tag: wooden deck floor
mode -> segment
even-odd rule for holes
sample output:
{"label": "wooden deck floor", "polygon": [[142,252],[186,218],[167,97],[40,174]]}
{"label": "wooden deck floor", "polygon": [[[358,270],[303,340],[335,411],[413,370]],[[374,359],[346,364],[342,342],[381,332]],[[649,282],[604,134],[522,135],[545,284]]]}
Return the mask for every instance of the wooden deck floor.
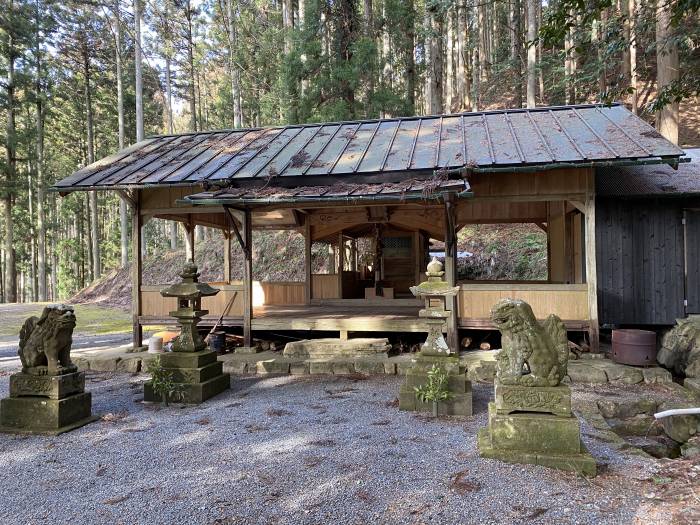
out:
{"label": "wooden deck floor", "polygon": [[[335,331],[368,332],[427,332],[427,327],[424,321],[418,318],[419,306],[391,305],[344,305],[331,304],[323,305],[262,306],[254,308],[252,323],[252,330]],[[459,318],[459,328],[483,329],[487,330],[495,328],[490,319],[465,319]],[[174,318],[160,318],[144,316],[139,318],[143,325],[153,325],[174,324]],[[222,321],[223,326],[242,326],[242,317],[226,316]],[[568,330],[585,330],[588,324],[583,321],[565,321]],[[201,326],[213,326],[218,320],[220,316],[211,314],[204,317]]]}

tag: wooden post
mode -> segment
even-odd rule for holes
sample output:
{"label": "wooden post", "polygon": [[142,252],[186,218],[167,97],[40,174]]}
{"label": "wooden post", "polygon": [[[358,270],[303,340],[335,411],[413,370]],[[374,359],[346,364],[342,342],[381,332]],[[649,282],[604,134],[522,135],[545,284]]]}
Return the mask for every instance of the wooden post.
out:
{"label": "wooden post", "polygon": [[590,348],[592,352],[599,352],[599,324],[598,311],[597,288],[596,238],[595,215],[595,193],[589,192],[586,199],[585,206],[585,255],[586,279],[588,294],[589,328]]}
{"label": "wooden post", "polygon": [[343,296],[342,277],[344,265],[344,257],[345,253],[344,246],[344,241],[343,232],[341,231],[338,236],[337,255],[337,268],[338,298],[342,300]]}
{"label": "wooden post", "polygon": [[132,310],[133,332],[133,349],[135,350],[142,346],[143,338],[142,327],[139,319],[142,312],[141,307],[142,260],[141,255],[141,241],[142,217],[140,211],[140,191],[136,190],[133,195],[132,216],[132,262],[131,269],[132,291]]}
{"label": "wooden post", "polygon": [[[457,276],[457,245],[456,228],[454,194],[449,193],[445,195],[445,278],[450,286],[456,286]],[[450,312],[447,322],[447,343],[451,350],[457,352],[459,351],[458,316],[458,302],[456,297],[446,297],[446,307]]]}
{"label": "wooden post", "polygon": [[190,213],[188,216],[188,222],[184,224],[186,234],[185,236],[186,254],[187,260],[194,262],[194,249],[195,241],[194,234],[195,228],[192,220],[192,216]]}
{"label": "wooden post", "polygon": [[245,256],[244,273],[244,315],[243,324],[244,346],[248,347],[252,346],[252,339],[253,293],[252,282],[253,278],[252,273],[252,215],[250,209],[246,209],[244,213],[244,252]]}
{"label": "wooden post", "polygon": [[225,282],[230,284],[231,280],[231,231],[227,229],[223,231],[224,239],[223,246],[224,250],[223,265],[223,278]]}
{"label": "wooden post", "polygon": [[312,260],[312,254],[311,247],[312,249],[311,226],[310,221],[308,216],[305,216],[304,230],[305,252],[305,256],[304,260],[305,266],[305,304],[310,305],[313,294]]}
{"label": "wooden post", "polygon": [[547,203],[547,228],[548,250],[548,277],[549,281],[559,283],[566,282],[566,242],[565,201],[551,201]]}

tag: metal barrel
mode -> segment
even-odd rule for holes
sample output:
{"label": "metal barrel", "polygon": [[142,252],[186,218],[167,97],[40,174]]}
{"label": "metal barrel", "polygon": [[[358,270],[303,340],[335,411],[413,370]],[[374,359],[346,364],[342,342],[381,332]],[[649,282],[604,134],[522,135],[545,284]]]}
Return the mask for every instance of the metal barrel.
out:
{"label": "metal barrel", "polygon": [[617,363],[642,366],[655,364],[657,352],[656,343],[656,333],[652,331],[633,329],[617,329],[612,331],[612,359]]}

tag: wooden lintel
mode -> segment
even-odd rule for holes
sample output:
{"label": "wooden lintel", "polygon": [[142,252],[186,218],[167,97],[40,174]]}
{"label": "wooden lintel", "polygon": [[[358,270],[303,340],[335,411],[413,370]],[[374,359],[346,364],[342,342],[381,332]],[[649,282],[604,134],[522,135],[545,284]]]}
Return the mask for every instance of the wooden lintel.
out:
{"label": "wooden lintel", "polygon": [[124,190],[116,190],[116,192],[122,200],[124,200],[132,209],[135,209],[137,204],[135,199],[135,195],[134,191]]}
{"label": "wooden lintel", "polygon": [[585,203],[577,200],[569,200],[569,201],[576,209],[582,213],[585,213],[586,209]]}

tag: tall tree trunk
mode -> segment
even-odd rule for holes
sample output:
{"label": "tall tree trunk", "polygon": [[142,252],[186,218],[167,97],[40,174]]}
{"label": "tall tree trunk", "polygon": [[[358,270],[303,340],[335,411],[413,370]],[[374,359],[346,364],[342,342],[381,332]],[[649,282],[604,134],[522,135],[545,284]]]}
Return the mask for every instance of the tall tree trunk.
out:
{"label": "tall tree trunk", "polygon": [[520,108],[523,104],[523,88],[522,59],[521,10],[521,4],[520,0],[511,0],[510,4],[509,21],[511,33],[511,43],[510,58],[515,70],[515,83],[514,106]]}
{"label": "tall tree trunk", "polygon": [[[544,76],[542,64],[542,60],[543,52],[542,43],[541,39],[538,40],[537,49],[538,73],[540,103],[545,105],[545,97]],[[537,5],[537,23],[539,29],[542,25],[542,2],[538,0]]]}
{"label": "tall tree trunk", "polygon": [[187,0],[185,7],[186,25],[186,36],[187,58],[189,70],[189,107],[191,116],[190,131],[198,131],[197,122],[196,89],[194,58],[194,46],[192,26],[192,19],[193,15],[190,0]]}
{"label": "tall tree trunk", "polygon": [[41,11],[40,2],[36,1],[35,21],[37,29],[35,43],[36,74],[35,93],[36,150],[37,196],[37,260],[38,274],[37,278],[38,292],[38,300],[44,302],[48,300],[47,291],[46,260],[46,237],[44,161],[44,115],[42,85],[42,57],[40,24],[41,20]]}
{"label": "tall tree trunk", "polygon": [[471,85],[469,61],[469,51],[467,43],[468,37],[468,27],[467,10],[466,6],[457,4],[457,70],[456,74],[458,105],[458,110],[463,111],[468,110],[471,104]]}
{"label": "tall tree trunk", "polygon": [[[4,207],[5,237],[5,300],[9,303],[17,302],[17,287],[16,264],[14,244],[14,223],[12,215],[14,186],[16,182],[16,137],[15,114],[15,85],[14,70],[17,51],[12,33],[7,32],[7,47],[8,51],[7,62],[7,79],[6,91],[7,105],[6,128],[6,163],[5,167],[6,175],[5,190],[3,195]],[[10,0],[9,7],[11,17],[14,9],[14,1]]]}
{"label": "tall tree trunk", "polygon": [[443,86],[443,70],[442,55],[440,41],[440,25],[437,18],[439,14],[433,9],[426,9],[425,18],[426,27],[429,31],[426,41],[426,62],[428,69],[428,75],[426,87],[426,101],[428,114],[437,114],[442,112],[443,104],[442,98]]}
{"label": "tall tree trunk", "polygon": [[405,20],[406,40],[404,52],[405,62],[404,82],[405,86],[406,109],[407,113],[411,115],[415,114],[416,100],[415,102],[416,80],[415,55],[414,56],[415,46],[415,9],[413,0],[406,0],[406,7],[408,14]]}
{"label": "tall tree trunk", "polygon": [[[115,50],[117,97],[118,121],[118,146],[120,150],[125,149],[125,131],[124,112],[122,58],[121,53],[121,30],[120,7],[120,0],[115,0],[114,5],[115,29]],[[120,256],[121,267],[126,267],[128,264],[128,225],[127,204],[125,200],[120,197],[120,206],[119,210],[120,222],[120,240],[121,258]]]}
{"label": "tall tree trunk", "polygon": [[444,109],[445,113],[451,113],[454,104],[455,88],[455,75],[456,69],[454,59],[455,55],[454,51],[455,45],[456,22],[454,16],[455,10],[452,6],[446,13],[447,21],[446,40],[446,78],[444,84],[444,94],[445,92]]}
{"label": "tall tree trunk", "polygon": [[[679,80],[679,58],[677,44],[673,41],[674,29],[671,25],[671,14],[675,0],[663,1],[659,0],[656,9],[656,46],[657,68],[657,91],[660,95],[664,89]],[[678,145],[679,135],[679,102],[669,102],[657,114],[656,122],[659,133],[673,143]]]}
{"label": "tall tree trunk", "polygon": [[171,221],[170,226],[170,247],[173,251],[177,249],[178,235],[178,221]]}
{"label": "tall tree trunk", "polygon": [[[374,35],[373,4],[372,0],[363,0],[363,10],[364,32],[365,38],[369,41],[374,41]],[[375,73],[374,68],[370,68],[366,73],[367,83],[366,108],[366,117],[374,116],[373,114],[373,103],[375,87]],[[302,5],[304,0],[299,0]]]}
{"label": "tall tree trunk", "polygon": [[[385,21],[384,25],[381,37],[381,59],[382,63],[381,76],[381,81],[385,89],[392,90],[393,86],[393,75],[391,51],[391,41],[389,28],[388,28]],[[387,17],[386,7],[386,0],[382,6],[382,12],[384,20],[386,21]],[[391,113],[383,109],[381,117],[388,118],[392,116]]]}
{"label": "tall tree trunk", "polygon": [[[625,83],[630,82],[630,75],[631,71],[630,66],[630,54],[629,50],[630,38],[629,5],[628,0],[617,0],[617,8],[620,14],[623,18],[622,27],[622,34],[625,45],[622,52],[621,71]],[[665,2],[667,0],[658,0],[661,2]]]}
{"label": "tall tree trunk", "polygon": [[137,142],[141,141],[145,138],[144,131],[143,93],[142,70],[142,51],[141,28],[141,0],[134,0],[135,44],[134,42],[135,54],[135,96],[136,118],[136,138]]}
{"label": "tall tree trunk", "polygon": [[630,86],[632,89],[632,112],[636,115],[638,112],[638,85],[637,60],[637,4],[636,0],[628,0],[628,8],[630,24],[630,47],[629,51],[630,67]]}
{"label": "tall tree trunk", "polygon": [[[235,53],[237,37],[233,4],[233,0],[226,0],[226,5],[228,21],[228,34],[229,48],[228,52],[229,66],[229,71],[231,83],[231,93],[233,105],[233,122],[234,128],[240,128],[242,124],[241,97],[240,92],[240,73],[235,61]],[[303,8],[304,0],[300,0],[300,13],[303,13]]]}
{"label": "tall tree trunk", "polygon": [[[91,74],[90,57],[87,43],[83,42],[83,62],[84,84],[86,112],[87,148],[87,164],[89,165],[95,162],[94,141],[94,120],[92,107]],[[97,198],[97,193],[92,190],[89,194],[90,223],[92,266],[92,275],[93,279],[97,279],[101,276],[99,224]]]}
{"label": "tall tree trunk", "polygon": [[535,42],[537,29],[536,24],[536,4],[535,0],[527,0],[527,89],[526,95],[527,97],[527,108],[534,108],[536,105],[536,44]]}
{"label": "tall tree trunk", "polygon": [[488,35],[489,31],[488,22],[488,13],[486,4],[482,3],[474,8],[477,9],[478,17],[478,56],[479,72],[480,80],[485,81],[488,79],[489,66],[488,61],[488,55],[489,51],[488,46]]}

